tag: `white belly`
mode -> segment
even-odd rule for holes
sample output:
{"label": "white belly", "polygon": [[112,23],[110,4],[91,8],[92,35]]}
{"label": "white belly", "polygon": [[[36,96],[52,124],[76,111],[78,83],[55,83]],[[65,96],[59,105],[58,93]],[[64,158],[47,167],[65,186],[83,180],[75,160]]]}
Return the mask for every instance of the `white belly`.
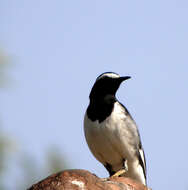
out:
{"label": "white belly", "polygon": [[105,165],[107,163],[111,165],[114,171],[117,171],[122,168],[122,163],[124,159],[127,160],[132,161],[130,160],[134,158],[135,152],[135,148],[133,145],[137,142],[134,142],[134,136],[137,135],[137,130],[132,130],[130,127],[130,125],[134,124],[136,129],[136,126],[131,119],[131,118],[125,115],[124,110],[119,104],[117,101],[114,106],[114,109],[112,114],[104,121],[100,123],[98,121],[92,122],[88,119],[87,115],[85,115],[84,124],[84,129],[87,142],[90,149],[93,154],[96,158],[98,160]]}

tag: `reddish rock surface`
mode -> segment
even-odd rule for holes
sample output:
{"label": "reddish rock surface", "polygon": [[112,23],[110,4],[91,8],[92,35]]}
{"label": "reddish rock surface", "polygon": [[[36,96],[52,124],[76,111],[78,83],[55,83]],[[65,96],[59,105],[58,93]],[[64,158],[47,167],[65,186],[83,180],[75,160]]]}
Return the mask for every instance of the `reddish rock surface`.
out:
{"label": "reddish rock surface", "polygon": [[150,189],[141,184],[129,178],[121,177],[113,177],[105,179],[98,178],[97,176],[85,170],[66,170],[52,175],[41,181],[35,184],[27,190],[148,190]]}

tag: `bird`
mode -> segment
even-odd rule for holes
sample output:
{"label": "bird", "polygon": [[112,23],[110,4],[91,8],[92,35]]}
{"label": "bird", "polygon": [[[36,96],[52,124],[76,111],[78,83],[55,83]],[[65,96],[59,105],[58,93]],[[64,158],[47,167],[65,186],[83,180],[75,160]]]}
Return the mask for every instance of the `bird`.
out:
{"label": "bird", "polygon": [[116,93],[121,83],[131,78],[130,76],[121,76],[114,72],[105,72],[98,76],[91,90],[89,97],[89,104],[86,111],[84,118],[84,132],[87,143],[90,150],[94,156],[98,161],[102,163],[109,173],[110,176],[115,176],[120,177],[122,176],[131,178],[145,185],[146,185],[146,165],[145,156],[141,141],[140,135],[136,124],[126,107],[116,99]]}

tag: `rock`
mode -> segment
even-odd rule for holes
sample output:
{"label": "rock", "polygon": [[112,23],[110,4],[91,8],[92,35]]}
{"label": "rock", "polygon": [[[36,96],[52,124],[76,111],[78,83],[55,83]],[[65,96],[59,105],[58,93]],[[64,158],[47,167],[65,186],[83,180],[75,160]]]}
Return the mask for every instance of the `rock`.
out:
{"label": "rock", "polygon": [[37,183],[33,185],[27,190],[148,190],[150,189],[145,186],[137,182],[132,179],[124,177],[113,177],[104,179],[100,178],[86,170],[67,170],[56,173]]}

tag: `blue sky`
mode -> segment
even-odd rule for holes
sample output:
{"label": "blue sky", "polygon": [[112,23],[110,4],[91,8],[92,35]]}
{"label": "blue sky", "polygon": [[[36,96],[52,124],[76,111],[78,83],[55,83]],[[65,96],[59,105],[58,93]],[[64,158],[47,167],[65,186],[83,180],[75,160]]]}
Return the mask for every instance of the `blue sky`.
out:
{"label": "blue sky", "polygon": [[91,154],[85,141],[83,130],[83,117],[88,104],[88,96],[91,88],[97,76],[106,71],[113,71],[123,75],[131,75],[132,79],[123,84],[118,91],[117,97],[129,110],[139,127],[146,155],[148,170],[148,185],[154,189],[188,189],[187,175],[188,145],[187,135],[188,131],[187,126],[188,89],[187,85],[188,79],[188,2],[184,0],[132,1],[120,0],[116,1],[106,0],[101,1],[97,0],[91,1],[81,0],[77,1],[43,0],[34,0],[30,1],[18,0],[13,1],[3,0],[0,7],[0,21],[1,25],[0,36],[0,46],[11,58],[13,67],[9,70],[9,74],[15,82],[12,87],[4,90],[1,94],[0,102],[2,106],[0,112],[4,130],[19,140],[19,146],[23,149],[34,154],[41,163],[44,157],[43,150],[51,144],[58,145],[72,164],[70,168],[79,168],[86,169],[102,177],[107,177],[107,173],[103,167]]}

